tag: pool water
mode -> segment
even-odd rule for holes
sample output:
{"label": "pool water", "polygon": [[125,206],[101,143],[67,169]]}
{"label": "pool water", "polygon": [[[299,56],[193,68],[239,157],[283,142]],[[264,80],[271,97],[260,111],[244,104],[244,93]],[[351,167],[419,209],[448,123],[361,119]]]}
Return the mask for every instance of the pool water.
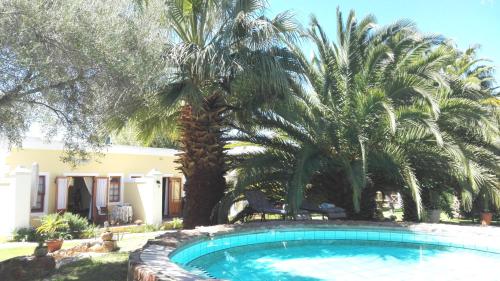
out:
{"label": "pool water", "polygon": [[207,277],[229,280],[294,280],[299,281],[328,280],[426,280],[466,280],[489,281],[500,280],[500,254],[460,248],[418,244],[377,241],[335,240],[309,240],[262,243],[228,248],[203,255],[187,263],[187,268],[203,270]]}

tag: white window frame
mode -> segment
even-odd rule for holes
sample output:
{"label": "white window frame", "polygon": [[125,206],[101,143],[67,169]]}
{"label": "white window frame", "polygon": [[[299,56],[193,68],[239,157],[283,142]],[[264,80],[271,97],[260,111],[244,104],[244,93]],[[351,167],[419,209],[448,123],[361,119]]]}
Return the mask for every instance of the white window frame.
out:
{"label": "white window frame", "polygon": [[36,216],[40,216],[44,215],[48,213],[48,199],[50,192],[50,182],[49,177],[50,179],[50,173],[46,172],[38,172],[39,176],[44,176],[45,178],[45,185],[44,204],[43,211],[41,212],[31,212],[31,215]]}
{"label": "white window frame", "polygon": [[124,173],[109,173],[107,174],[109,186],[108,184],[108,190],[110,187],[110,183],[111,177],[120,177],[120,200],[117,202],[110,202],[109,199],[109,189],[108,192],[108,205],[116,205],[121,204],[123,203],[124,193]]}

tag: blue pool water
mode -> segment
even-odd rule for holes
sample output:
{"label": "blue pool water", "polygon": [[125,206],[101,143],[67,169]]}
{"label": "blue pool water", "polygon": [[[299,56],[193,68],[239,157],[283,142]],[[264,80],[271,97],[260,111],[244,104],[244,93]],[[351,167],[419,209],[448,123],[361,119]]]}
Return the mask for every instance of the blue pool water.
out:
{"label": "blue pool water", "polygon": [[225,236],[210,240],[204,240],[186,246],[173,253],[171,259],[193,271],[202,272],[207,277],[229,280],[295,280],[299,281],[328,280],[461,280],[493,281],[500,280],[500,252],[495,248],[487,248],[488,243],[477,237],[447,237],[398,231],[364,230],[294,230],[290,231],[271,231]]}

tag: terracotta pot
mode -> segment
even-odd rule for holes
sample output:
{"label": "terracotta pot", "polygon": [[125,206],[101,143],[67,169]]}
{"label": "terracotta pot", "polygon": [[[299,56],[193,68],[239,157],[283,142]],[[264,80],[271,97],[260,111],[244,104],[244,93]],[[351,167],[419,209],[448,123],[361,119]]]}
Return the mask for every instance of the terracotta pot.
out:
{"label": "terracotta pot", "polygon": [[481,215],[481,224],[484,225],[490,225],[492,220],[492,213],[490,212],[482,212]]}
{"label": "terracotta pot", "polygon": [[53,240],[47,240],[46,242],[49,254],[50,253],[51,253],[61,249],[62,245],[64,240],[62,239],[57,239]]}
{"label": "terracotta pot", "polygon": [[47,255],[48,251],[48,247],[46,246],[37,246],[34,251],[33,255],[36,257],[42,257]]}

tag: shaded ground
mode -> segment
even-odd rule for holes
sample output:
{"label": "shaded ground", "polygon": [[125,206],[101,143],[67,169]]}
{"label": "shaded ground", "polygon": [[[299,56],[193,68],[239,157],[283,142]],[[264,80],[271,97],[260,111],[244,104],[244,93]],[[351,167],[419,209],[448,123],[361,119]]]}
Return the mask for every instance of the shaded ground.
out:
{"label": "shaded ground", "polygon": [[46,280],[55,281],[77,280],[86,281],[95,281],[99,280],[114,281],[121,281],[126,280],[127,274],[128,256],[128,252],[117,252],[82,260],[63,266],[57,270],[56,274]]}
{"label": "shaded ground", "polygon": [[69,264],[60,267],[52,277],[46,279],[52,281],[67,281],[71,280],[94,281],[106,280],[107,281],[121,281],[126,280],[128,263],[129,252],[141,247],[149,240],[159,235],[164,232],[156,232],[136,234],[132,234],[125,236],[122,240],[118,241],[119,252],[105,254],[85,259]]}
{"label": "shaded ground", "polygon": [[[128,263],[129,252],[142,247],[147,241],[165,232],[164,230],[160,232],[140,233],[127,234],[118,242],[119,252],[98,255],[68,264],[60,267],[54,275],[43,281],[64,281],[68,280],[97,281],[121,281],[126,280]],[[0,249],[0,261],[13,257],[32,254],[37,243],[2,243]],[[86,240],[70,240],[63,243],[63,248],[70,248],[81,243]]]}

